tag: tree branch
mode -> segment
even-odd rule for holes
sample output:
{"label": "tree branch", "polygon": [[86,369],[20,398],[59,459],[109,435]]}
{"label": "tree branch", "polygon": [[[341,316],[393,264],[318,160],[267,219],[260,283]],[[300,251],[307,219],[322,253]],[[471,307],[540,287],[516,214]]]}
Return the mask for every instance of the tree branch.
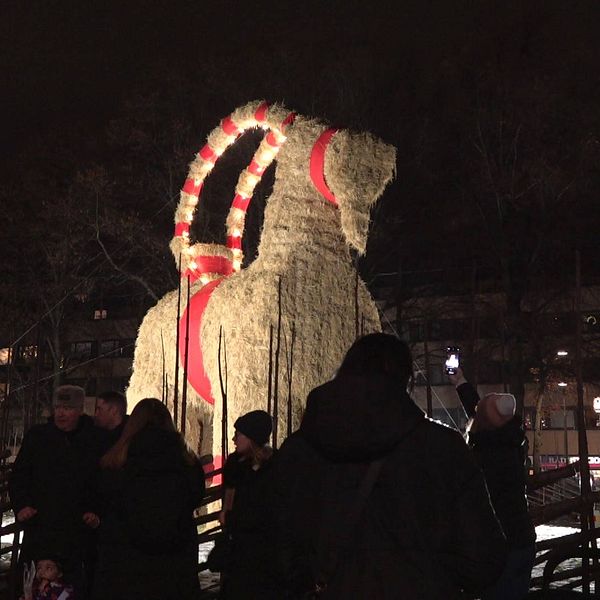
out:
{"label": "tree branch", "polygon": [[111,265],[116,271],[137,282],[146,289],[147,293],[156,301],[158,301],[159,297],[150,286],[145,279],[135,274],[127,272],[127,271],[117,265],[109,253],[106,247],[100,238],[100,232],[98,220],[98,201],[96,201],[96,218],[95,223],[96,239],[104,255]]}

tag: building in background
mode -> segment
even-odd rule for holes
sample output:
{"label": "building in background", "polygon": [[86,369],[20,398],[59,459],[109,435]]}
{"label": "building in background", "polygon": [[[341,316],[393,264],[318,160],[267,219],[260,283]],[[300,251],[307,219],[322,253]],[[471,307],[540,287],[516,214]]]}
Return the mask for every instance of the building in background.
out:
{"label": "building in background", "polygon": [[[525,305],[521,316],[523,325],[520,338],[521,364],[511,361],[506,334],[503,294],[479,285],[475,292],[459,290],[452,294],[440,294],[439,289],[453,289],[450,285],[435,286],[427,285],[428,277],[421,274],[422,279],[411,286],[409,291],[399,289],[394,276],[379,277],[373,289],[380,309],[384,330],[401,336],[412,347],[415,364],[415,386],[413,394],[420,406],[434,418],[463,431],[466,425],[466,418],[454,389],[443,372],[447,346],[459,346],[461,350],[461,364],[468,379],[477,386],[480,395],[496,391],[511,391],[510,382],[520,382],[522,408],[529,445],[529,454],[533,455],[535,445],[540,466],[544,469],[560,466],[578,455],[577,416],[576,342],[577,318],[581,321],[581,368],[590,464],[594,469],[600,469],[600,414],[593,409],[600,410],[600,286],[587,286],[582,291],[581,311],[578,317],[574,311],[573,293],[542,290]],[[535,435],[536,421],[539,433]]]}
{"label": "building in background", "polygon": [[[12,349],[8,347],[12,339],[7,335],[0,336],[0,404],[3,414],[4,431],[0,432],[5,444],[13,448],[19,445],[24,432],[32,425],[46,419],[50,413],[52,393],[55,385],[66,384],[79,385],[86,390],[84,411],[93,416],[97,395],[108,390],[125,391],[129,380],[138,327],[146,307],[139,307],[135,298],[119,297],[99,302],[85,298],[79,299],[61,331],[60,344],[60,356],[55,361],[52,350],[41,328],[34,327]],[[10,404],[5,400],[10,381]]]}

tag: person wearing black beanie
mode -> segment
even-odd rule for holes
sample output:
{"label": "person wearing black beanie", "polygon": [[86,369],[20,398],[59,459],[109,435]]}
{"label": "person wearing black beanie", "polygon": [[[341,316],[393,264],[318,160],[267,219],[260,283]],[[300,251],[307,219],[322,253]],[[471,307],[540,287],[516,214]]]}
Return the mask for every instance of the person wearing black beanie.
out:
{"label": "person wearing black beanie", "polygon": [[250,439],[258,446],[264,446],[268,441],[272,431],[272,418],[268,413],[262,410],[254,410],[241,416],[236,420],[234,425],[236,432],[241,433]]}
{"label": "person wearing black beanie", "polygon": [[224,572],[221,597],[227,600],[275,600],[280,598],[273,569],[274,562],[272,533],[274,529],[272,519],[274,513],[272,500],[274,450],[267,445],[272,432],[272,417],[264,410],[254,410],[239,417],[234,423],[235,431],[233,438],[236,450],[228,457],[223,470],[224,497],[220,520],[231,540],[231,551]]}

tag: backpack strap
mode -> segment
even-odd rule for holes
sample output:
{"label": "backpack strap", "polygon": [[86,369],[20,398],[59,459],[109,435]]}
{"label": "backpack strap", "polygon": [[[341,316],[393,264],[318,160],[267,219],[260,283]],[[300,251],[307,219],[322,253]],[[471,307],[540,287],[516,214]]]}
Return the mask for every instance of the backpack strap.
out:
{"label": "backpack strap", "polygon": [[[340,534],[338,548],[347,547],[356,533],[358,522],[368,499],[379,477],[383,465],[393,451],[370,463],[362,480],[358,491],[349,513],[349,517],[345,528]],[[327,546],[326,532],[321,528],[317,552],[318,570],[314,592],[314,597],[317,597],[325,592],[339,565],[339,551],[335,550],[325,554],[324,550]],[[405,442],[427,421],[423,418],[418,421],[403,437],[398,446]],[[334,483],[330,480],[330,484]]]}
{"label": "backpack strap", "polygon": [[[362,514],[367,501],[379,477],[385,457],[372,461],[369,465],[366,473],[362,479],[356,496],[349,512],[349,516],[344,530],[340,534],[340,543],[337,548],[347,547],[356,533],[357,524]],[[327,546],[322,527],[318,548],[317,557],[319,566],[319,572],[317,576],[314,591],[317,596],[325,591],[336,571],[339,563],[339,550],[330,552],[324,555],[324,550]]]}

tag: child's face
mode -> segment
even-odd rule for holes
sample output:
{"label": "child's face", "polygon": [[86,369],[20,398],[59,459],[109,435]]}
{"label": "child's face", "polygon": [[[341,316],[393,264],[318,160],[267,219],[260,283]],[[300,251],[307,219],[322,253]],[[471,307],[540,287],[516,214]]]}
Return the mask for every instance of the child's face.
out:
{"label": "child's face", "polygon": [[45,559],[37,562],[36,568],[36,575],[38,579],[45,579],[49,581],[54,581],[58,579],[62,574],[58,566],[54,561]]}

